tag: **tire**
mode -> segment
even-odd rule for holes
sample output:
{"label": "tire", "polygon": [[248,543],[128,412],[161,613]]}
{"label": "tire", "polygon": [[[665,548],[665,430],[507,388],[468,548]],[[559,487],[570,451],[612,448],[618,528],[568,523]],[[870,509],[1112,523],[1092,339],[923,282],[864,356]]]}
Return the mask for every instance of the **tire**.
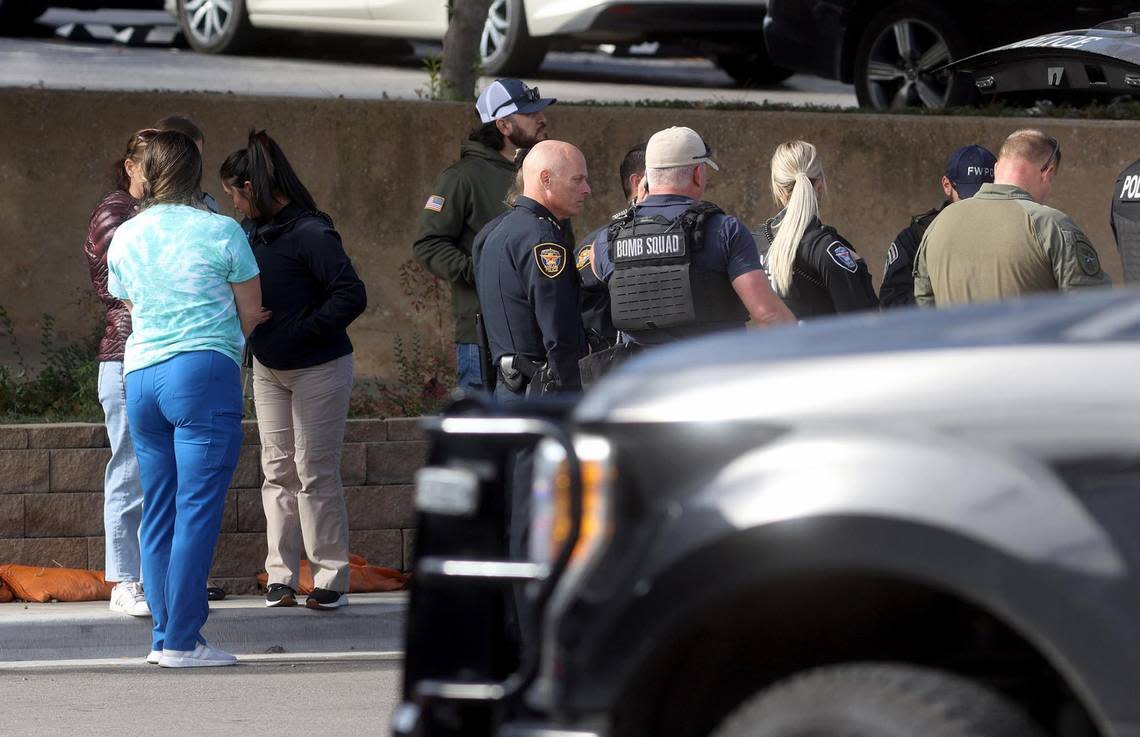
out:
{"label": "tire", "polygon": [[794,71],[772,64],[761,35],[758,47],[752,49],[720,54],[715,59],[718,66],[731,77],[738,86],[744,88],[755,88],[771,86],[780,83],[792,75]]}
{"label": "tire", "polygon": [[483,73],[489,76],[501,77],[505,76],[520,77],[532,74],[540,67],[549,48],[547,40],[531,37],[527,26],[523,0],[492,0],[488,12],[488,17],[481,35],[479,47]]}
{"label": "tire", "polygon": [[857,52],[853,71],[857,98],[860,106],[881,110],[910,106],[937,108],[970,104],[976,99],[976,93],[969,80],[946,72],[936,72],[938,68],[969,55],[972,47],[956,21],[933,4],[908,0],[894,3],[873,18],[863,32]]}
{"label": "tire", "polygon": [[35,0],[0,0],[0,36],[11,36],[20,35],[26,32],[33,26],[34,22],[47,8],[46,3]]}
{"label": "tire", "polygon": [[177,16],[179,25],[186,40],[194,50],[202,53],[223,54],[240,53],[252,49],[256,40],[256,32],[249,23],[244,0],[177,0]]}
{"label": "tire", "polygon": [[885,664],[851,664],[812,670],[774,685],[743,704],[718,727],[713,737],[897,737],[914,735],[924,737],[1044,737],[1044,732],[1016,707],[999,694],[983,686],[954,675],[926,668]]}

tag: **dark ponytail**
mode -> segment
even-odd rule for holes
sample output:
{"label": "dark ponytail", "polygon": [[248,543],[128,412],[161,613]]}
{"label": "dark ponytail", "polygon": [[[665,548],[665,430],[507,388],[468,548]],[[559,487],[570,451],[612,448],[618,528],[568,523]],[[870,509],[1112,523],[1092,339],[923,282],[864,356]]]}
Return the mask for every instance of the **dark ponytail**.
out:
{"label": "dark ponytail", "polygon": [[227,157],[220,168],[220,177],[231,187],[241,188],[246,181],[251,182],[253,193],[251,202],[261,217],[268,218],[273,213],[275,197],[282,196],[303,209],[316,212],[320,211],[311,195],[294,171],[280,146],[264,131],[250,130],[247,148],[233,152]]}

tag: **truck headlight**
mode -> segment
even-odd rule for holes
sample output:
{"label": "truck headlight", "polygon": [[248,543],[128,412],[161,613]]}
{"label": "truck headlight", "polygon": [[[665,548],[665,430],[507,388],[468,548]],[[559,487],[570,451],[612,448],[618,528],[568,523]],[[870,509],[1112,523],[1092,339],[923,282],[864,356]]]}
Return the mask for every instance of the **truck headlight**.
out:
{"label": "truck headlight", "polygon": [[[570,532],[572,521],[570,517],[570,474],[565,450],[557,441],[546,439],[536,449],[531,502],[530,561],[549,565],[553,563]],[[582,515],[579,538],[573,550],[570,565],[575,566],[592,557],[606,542],[612,530],[610,497],[613,473],[610,444],[599,436],[576,436],[573,445],[581,467],[582,485]]]}

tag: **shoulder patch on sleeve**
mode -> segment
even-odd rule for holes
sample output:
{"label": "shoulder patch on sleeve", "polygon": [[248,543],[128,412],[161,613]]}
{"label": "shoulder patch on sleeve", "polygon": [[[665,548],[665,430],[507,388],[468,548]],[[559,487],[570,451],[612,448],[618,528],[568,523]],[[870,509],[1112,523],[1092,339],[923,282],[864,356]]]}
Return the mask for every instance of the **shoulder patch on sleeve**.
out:
{"label": "shoulder patch on sleeve", "polygon": [[1098,255],[1094,247],[1085,240],[1079,240],[1076,245],[1076,253],[1078,262],[1081,269],[1087,276],[1096,276],[1101,273],[1101,268]]}
{"label": "shoulder patch on sleeve", "polygon": [[426,202],[423,209],[433,211],[439,213],[444,209],[446,198],[440,195],[430,195]]}
{"label": "shoulder patch on sleeve", "polygon": [[567,252],[565,247],[559,244],[547,242],[534,246],[533,252],[539,271],[542,275],[552,279],[560,275],[564,270],[567,259]]}
{"label": "shoulder patch on sleeve", "polygon": [[858,269],[858,255],[841,241],[835,240],[827,247],[826,251],[833,262],[841,268],[851,273],[855,273]]}
{"label": "shoulder patch on sleeve", "polygon": [[886,268],[888,268],[898,260],[899,256],[899,251],[895,242],[892,242],[888,250],[886,264]]}
{"label": "shoulder patch on sleeve", "polygon": [[590,243],[582,248],[578,253],[576,260],[576,269],[580,271],[591,265],[593,257],[593,252],[594,244]]}

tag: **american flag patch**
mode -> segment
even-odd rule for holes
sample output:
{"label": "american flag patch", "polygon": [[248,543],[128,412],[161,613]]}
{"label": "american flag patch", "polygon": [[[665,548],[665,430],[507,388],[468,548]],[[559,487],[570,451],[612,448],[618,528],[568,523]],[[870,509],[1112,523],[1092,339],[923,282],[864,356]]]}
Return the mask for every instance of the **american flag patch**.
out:
{"label": "american flag patch", "polygon": [[431,210],[437,212],[442,212],[445,202],[445,197],[437,195],[432,195],[427,200],[424,206],[424,210]]}

